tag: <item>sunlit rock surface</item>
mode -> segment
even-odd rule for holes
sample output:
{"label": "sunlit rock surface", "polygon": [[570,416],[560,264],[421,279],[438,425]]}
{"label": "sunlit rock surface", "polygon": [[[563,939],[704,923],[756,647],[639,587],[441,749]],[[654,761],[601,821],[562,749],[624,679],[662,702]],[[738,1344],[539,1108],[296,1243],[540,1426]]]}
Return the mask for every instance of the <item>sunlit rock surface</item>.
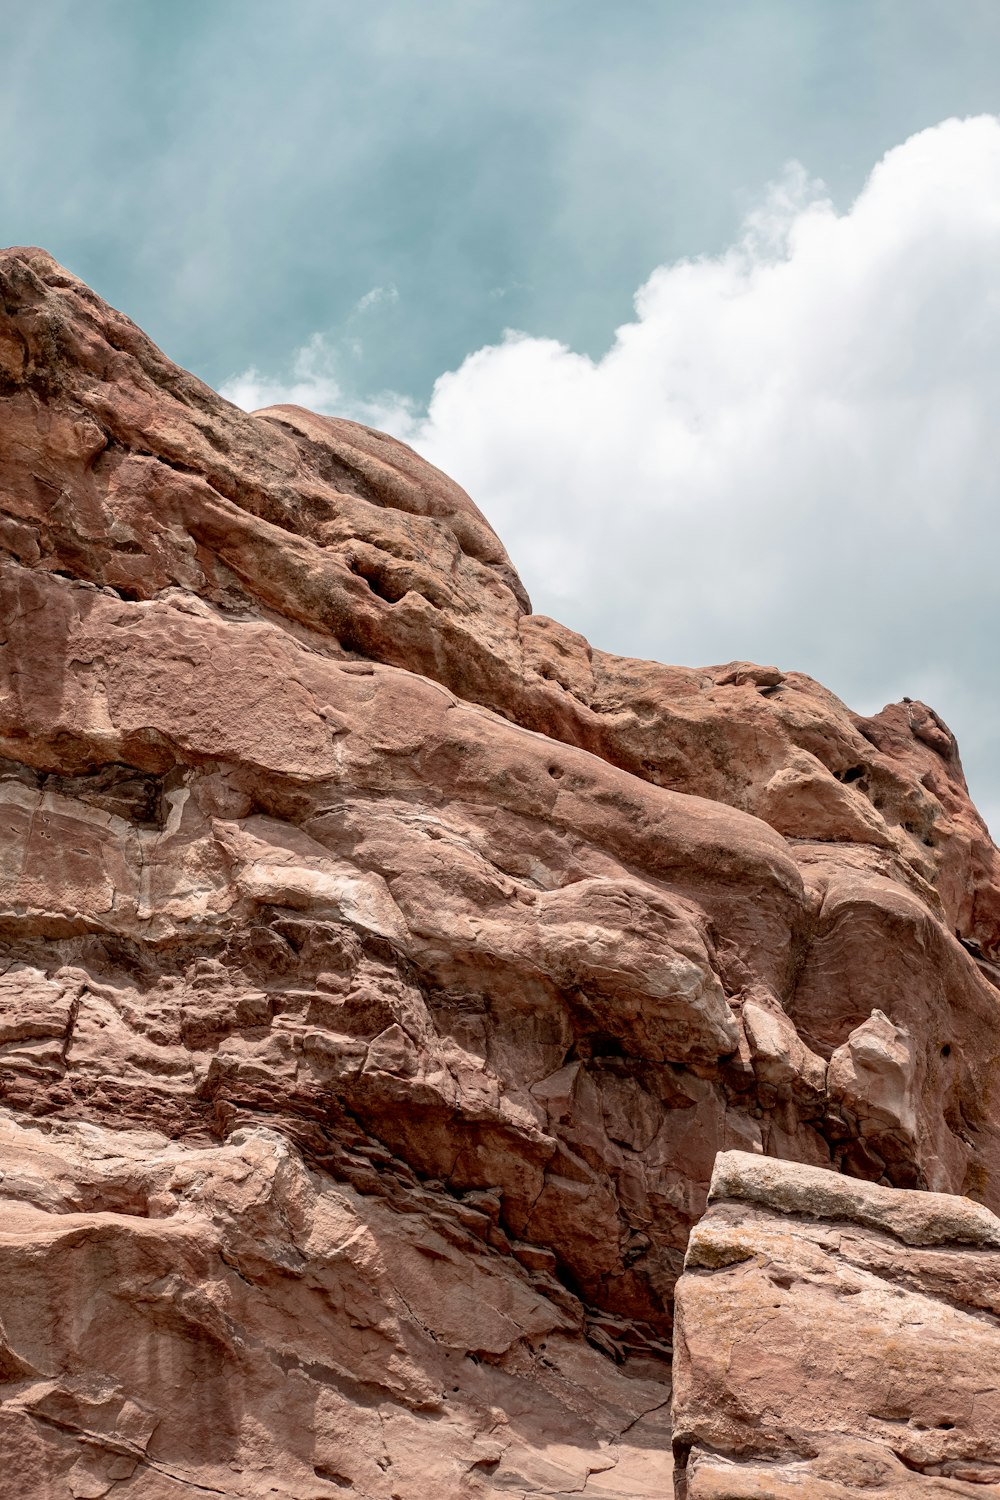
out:
{"label": "sunlit rock surface", "polygon": [[1000,1495],[1000,1220],[969,1199],[861,1183],[814,1168],[731,1151],[717,1158],[709,1209],[692,1235],[677,1292],[674,1411],[677,1494],[690,1500],[840,1500],[965,1497]]}
{"label": "sunlit rock surface", "polygon": [[247,416],[169,362],[135,327],[37,249],[0,253],[0,1196],[1,1445],[11,1497],[338,1496],[661,1496],[671,1490],[670,1373],[674,1289],[719,1150],[780,1157],[891,1186],[969,1196],[1000,1209],[1000,879],[997,853],[970,803],[953,737],[926,706],[905,701],[864,720],[803,675],[741,662],[697,670],[611,657],[531,608],[504,547],[465,493],[403,445],[365,428],[287,407]]}

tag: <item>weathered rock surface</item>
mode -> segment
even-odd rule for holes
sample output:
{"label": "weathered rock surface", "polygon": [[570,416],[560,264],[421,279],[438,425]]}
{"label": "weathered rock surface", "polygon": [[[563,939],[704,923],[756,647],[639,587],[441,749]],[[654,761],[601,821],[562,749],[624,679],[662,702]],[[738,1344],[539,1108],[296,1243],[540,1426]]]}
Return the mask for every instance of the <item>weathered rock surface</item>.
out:
{"label": "weathered rock surface", "polygon": [[494,1488],[541,1495],[601,1487],[601,1475],[614,1474],[616,1494],[659,1495],[669,1463],[668,1417],[655,1367],[623,1379],[614,1362],[580,1338],[580,1307],[534,1258],[490,1249],[481,1228],[489,1216],[424,1189],[398,1166],[385,1169],[382,1193],[365,1193],[306,1166],[280,1133],[257,1127],[231,1133],[225,1145],[194,1148],[154,1134],[80,1126],[26,1129],[0,1119],[4,1203],[0,1229],[0,1449],[4,1458],[4,1495],[21,1500],[51,1495],[175,1498],[200,1494],[324,1497],[346,1489],[365,1496],[477,1495]]}
{"label": "weathered rock surface", "polygon": [[815,1168],[731,1151],[717,1158],[708,1211],[692,1235],[677,1292],[674,1412],[677,1493],[691,1500],[782,1500],[809,1496],[819,1500],[1000,1495],[1000,1220],[969,1199],[858,1182]]}
{"label": "weathered rock surface", "polygon": [[666,1423],[674,1287],[718,1151],[739,1148],[893,1185],[969,1194],[1000,1210],[1000,877],[997,854],[968,797],[954,740],[929,708],[907,701],[862,720],[805,676],[739,662],[699,671],[612,658],[530,608],[504,549],[467,495],[401,444],[364,428],[285,407],[247,417],[171,363],[127,320],[36,249],[0,253],[0,944],[0,1187],[10,1266],[0,1417],[29,1495],[320,1495],[663,1494],[671,1467]]}

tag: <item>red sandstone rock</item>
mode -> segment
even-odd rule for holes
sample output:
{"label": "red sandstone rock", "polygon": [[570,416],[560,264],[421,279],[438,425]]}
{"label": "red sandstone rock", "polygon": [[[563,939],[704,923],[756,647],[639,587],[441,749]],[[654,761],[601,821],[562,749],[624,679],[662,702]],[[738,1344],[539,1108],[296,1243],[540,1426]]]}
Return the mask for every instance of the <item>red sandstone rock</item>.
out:
{"label": "red sandstone rock", "polygon": [[690,1500],[847,1499],[875,1494],[884,1498],[1000,1495],[1000,1220],[968,1199],[860,1184],[823,1170],[736,1153],[720,1154],[713,1177],[710,1207],[690,1239],[684,1275],[679,1283],[674,1408],[677,1494]]}
{"label": "red sandstone rock", "polygon": [[899,1186],[969,1194],[1000,1209],[998,856],[968,798],[953,739],[928,708],[910,702],[863,721],[807,677],[741,662],[699,671],[610,657],[530,608],[505,551],[467,495],[404,446],[367,429],[285,407],[247,417],[181,370],[40,250],[0,254],[0,1100],[0,1194],[10,1206],[0,1421],[24,1497],[239,1495],[471,1496],[492,1492],[639,1497],[669,1490],[668,1413],[673,1289],[719,1151],[737,1147]]}

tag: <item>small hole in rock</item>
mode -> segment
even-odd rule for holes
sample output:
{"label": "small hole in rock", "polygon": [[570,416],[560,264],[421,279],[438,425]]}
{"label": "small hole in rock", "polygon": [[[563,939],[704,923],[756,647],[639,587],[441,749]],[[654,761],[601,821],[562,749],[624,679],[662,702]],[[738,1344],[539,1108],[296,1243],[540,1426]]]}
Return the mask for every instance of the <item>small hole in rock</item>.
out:
{"label": "small hole in rock", "polygon": [[387,569],[369,561],[355,558],[350,561],[349,565],[353,573],[365,581],[373,594],[391,604],[400,602],[408,591],[408,585],[391,577]]}
{"label": "small hole in rock", "polygon": [[942,1058],[948,1058],[951,1054],[951,1044],[946,1044],[941,1047],[940,1054]]}
{"label": "small hole in rock", "polygon": [[313,1467],[316,1477],[341,1488],[354,1488],[353,1481],[339,1473],[323,1465]]}

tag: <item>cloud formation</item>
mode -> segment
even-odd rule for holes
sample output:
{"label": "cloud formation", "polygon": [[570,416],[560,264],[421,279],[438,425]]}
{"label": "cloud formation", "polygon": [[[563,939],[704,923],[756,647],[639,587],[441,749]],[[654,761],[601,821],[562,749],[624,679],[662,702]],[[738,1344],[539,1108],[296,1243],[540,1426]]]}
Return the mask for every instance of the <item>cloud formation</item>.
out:
{"label": "cloud formation", "polygon": [[410,434],[418,426],[413,403],[406,397],[391,392],[366,400],[350,396],[339,372],[346,351],[352,352],[352,339],[343,339],[335,344],[322,334],[315,335],[295,353],[287,368],[275,375],[269,375],[253,365],[221,385],[221,393],[243,410],[252,411],[278,404],[296,404],[321,413],[342,415],[401,436]]}
{"label": "cloud formation", "polygon": [[386,286],[380,285],[373,287],[360,298],[356,306],[356,313],[363,313],[381,304],[399,302],[399,291],[393,283]]}
{"label": "cloud formation", "polygon": [[907,694],[929,700],[958,731],[972,787],[995,830],[1000,830],[1000,707],[994,643],[1000,635],[997,562],[1000,546],[1000,120],[983,117],[947,122],[913,136],[882,158],[851,208],[842,213],[796,168],[747,219],[740,240],[722,255],[658,267],[635,296],[635,319],[618,329],[608,353],[595,360],[554,341],[512,332],[440,377],[423,417],[401,399],[382,398],[351,409],[313,344],[300,353],[295,379],[285,385],[243,377],[227,390],[242,405],[285,399],[387,425],[469,489],[505,541],[540,611],[554,614],[605,648],[694,664],[746,657],[808,671],[863,710]]}

